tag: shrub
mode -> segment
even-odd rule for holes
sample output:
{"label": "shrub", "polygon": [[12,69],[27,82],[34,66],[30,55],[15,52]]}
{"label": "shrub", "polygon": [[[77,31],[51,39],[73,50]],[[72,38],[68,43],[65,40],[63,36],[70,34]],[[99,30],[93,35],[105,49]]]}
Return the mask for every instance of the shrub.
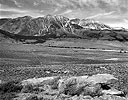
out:
{"label": "shrub", "polygon": [[21,87],[23,86],[19,84],[19,81],[11,81],[6,83],[0,84],[0,92],[3,93],[16,92],[20,92],[23,87]]}
{"label": "shrub", "polygon": [[29,93],[33,92],[33,86],[30,84],[26,85],[25,85],[22,90],[23,93]]}

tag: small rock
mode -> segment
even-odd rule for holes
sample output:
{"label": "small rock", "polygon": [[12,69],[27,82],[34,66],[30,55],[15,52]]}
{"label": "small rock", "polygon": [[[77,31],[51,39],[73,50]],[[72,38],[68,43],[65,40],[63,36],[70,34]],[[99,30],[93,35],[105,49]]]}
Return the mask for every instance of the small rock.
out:
{"label": "small rock", "polygon": [[71,97],[71,100],[79,100],[79,98],[76,94],[75,96]]}
{"label": "small rock", "polygon": [[47,74],[52,73],[50,71],[46,71]]}
{"label": "small rock", "polygon": [[62,73],[66,74],[69,74],[71,72],[67,70]]}
{"label": "small rock", "polygon": [[124,98],[125,97],[116,96],[112,96],[113,100],[128,100],[128,99]]}
{"label": "small rock", "polygon": [[61,94],[61,97],[67,98],[71,97],[69,95]]}
{"label": "small rock", "polygon": [[26,100],[39,100],[37,96],[33,95],[30,96],[25,99]]}
{"label": "small rock", "polygon": [[83,99],[86,100],[92,100],[92,97],[88,95],[87,96],[83,96]]}
{"label": "small rock", "polygon": [[128,100],[126,98],[118,96],[110,95],[104,95],[99,97],[100,99],[101,100]]}
{"label": "small rock", "polygon": [[118,95],[122,94],[122,91],[119,91],[115,89],[110,89],[108,90],[102,90],[102,93],[112,95]]}
{"label": "small rock", "polygon": [[110,95],[104,95],[102,96],[98,97],[102,100],[112,100]]}

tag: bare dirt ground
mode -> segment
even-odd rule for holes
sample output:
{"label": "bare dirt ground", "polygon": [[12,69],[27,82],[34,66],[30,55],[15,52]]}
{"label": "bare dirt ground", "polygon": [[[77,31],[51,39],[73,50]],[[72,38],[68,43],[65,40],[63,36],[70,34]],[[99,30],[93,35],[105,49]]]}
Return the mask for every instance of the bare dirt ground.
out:
{"label": "bare dirt ground", "polygon": [[[46,42],[43,44],[32,44],[12,43],[0,43],[0,80],[4,81],[5,82],[15,80],[21,80],[36,77],[54,76],[58,75],[91,75],[99,73],[108,73],[112,74],[119,79],[120,83],[115,83],[115,87],[122,90],[123,89],[128,89],[128,59],[128,52],[124,53],[119,52],[122,48],[127,51],[128,50],[127,43],[122,43],[115,41],[94,41],[71,39],[66,39],[68,40],[63,39],[59,39],[57,40],[50,40]],[[71,73],[66,74],[63,72],[65,71],[69,71]]]}

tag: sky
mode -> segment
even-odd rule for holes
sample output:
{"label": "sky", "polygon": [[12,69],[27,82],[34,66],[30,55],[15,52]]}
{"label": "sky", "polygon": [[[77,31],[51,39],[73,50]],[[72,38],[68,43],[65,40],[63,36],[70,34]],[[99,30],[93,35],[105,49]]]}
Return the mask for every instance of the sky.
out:
{"label": "sky", "polygon": [[24,16],[29,16],[36,17],[43,16],[48,14],[55,15],[62,15],[70,18],[74,18],[87,19],[85,18],[93,19],[102,23],[104,23],[113,27],[121,27],[128,28],[128,0],[0,0],[0,18],[12,18]]}

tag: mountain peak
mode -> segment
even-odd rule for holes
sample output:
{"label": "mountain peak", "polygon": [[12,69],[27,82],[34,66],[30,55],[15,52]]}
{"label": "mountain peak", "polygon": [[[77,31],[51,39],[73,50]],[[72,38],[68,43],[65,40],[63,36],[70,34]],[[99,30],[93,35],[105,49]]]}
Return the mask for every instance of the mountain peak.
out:
{"label": "mountain peak", "polygon": [[100,21],[96,21],[93,19],[82,19],[79,23],[80,26],[82,26],[87,29],[91,29],[102,30],[106,29],[109,30],[113,29],[109,26],[99,22]]}

